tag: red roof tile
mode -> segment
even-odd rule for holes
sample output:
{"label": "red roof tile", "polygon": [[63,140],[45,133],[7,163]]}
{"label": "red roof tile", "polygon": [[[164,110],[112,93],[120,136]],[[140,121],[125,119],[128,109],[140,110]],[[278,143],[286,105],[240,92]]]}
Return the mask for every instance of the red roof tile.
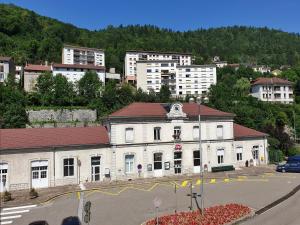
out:
{"label": "red roof tile", "polygon": [[101,70],[105,70],[105,67],[101,66],[89,65],[73,64],[58,64],[56,63],[52,65],[54,69],[55,68],[70,68],[85,69]]}
{"label": "red roof tile", "polygon": [[[140,103],[136,102],[129,105],[111,114],[109,117],[158,117],[165,118],[167,113],[168,113],[165,107],[163,106],[167,104],[161,103]],[[220,111],[206,106],[205,105],[201,105],[200,109],[201,115],[206,116],[234,116],[234,114],[229,113]],[[183,110],[187,115],[188,116],[197,116],[199,112],[199,105],[195,103],[183,103]]]}
{"label": "red roof tile", "polygon": [[252,85],[266,85],[279,84],[288,85],[292,85],[293,83],[287,80],[282,79],[277,77],[270,78],[260,77],[262,78],[258,78],[252,82]]}
{"label": "red roof tile", "polygon": [[62,128],[44,128],[10,129],[1,129],[0,132],[1,139],[0,142],[0,149],[22,149],[31,148],[54,147],[73,146],[92,145],[105,144],[109,144],[108,134],[105,127],[101,126],[99,127],[84,127]]}
{"label": "red roof tile", "polygon": [[51,71],[51,67],[50,66],[42,65],[29,64],[25,66],[24,70],[27,71]]}
{"label": "red roof tile", "polygon": [[268,134],[254,130],[255,129],[248,128],[241,125],[237,124],[234,123],[234,138],[242,138],[249,137],[247,138],[256,137],[263,137],[268,136]]}

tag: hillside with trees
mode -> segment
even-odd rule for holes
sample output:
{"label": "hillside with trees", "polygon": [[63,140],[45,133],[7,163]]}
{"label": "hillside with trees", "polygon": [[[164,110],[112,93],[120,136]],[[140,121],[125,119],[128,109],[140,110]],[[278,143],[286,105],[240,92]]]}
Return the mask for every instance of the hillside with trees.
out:
{"label": "hillside with trees", "polygon": [[13,56],[17,63],[38,63],[46,60],[50,62],[61,62],[61,50],[63,43],[67,43],[77,45],[105,49],[107,67],[116,67],[119,72],[122,72],[123,63],[125,51],[131,49],[186,52],[191,52],[195,57],[195,63],[205,63],[209,62],[213,56],[218,55],[223,60],[233,63],[245,62],[250,63],[267,64],[274,67],[287,64],[293,66],[299,63],[300,57],[300,35],[265,28],[243,27],[238,26],[209,29],[201,29],[190,31],[182,32],[164,29],[149,25],[121,26],[117,27],[109,26],[107,28],[93,31],[78,28],[70,24],[63,23],[57,20],[41,16],[32,11],[27,10],[13,5],[0,4],[0,49],[1,55]]}

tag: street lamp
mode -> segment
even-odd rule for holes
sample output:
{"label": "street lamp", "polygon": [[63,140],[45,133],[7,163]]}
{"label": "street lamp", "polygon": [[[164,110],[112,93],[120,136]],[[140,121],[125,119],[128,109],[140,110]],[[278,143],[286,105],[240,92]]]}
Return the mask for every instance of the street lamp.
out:
{"label": "street lamp", "polygon": [[[201,137],[201,116],[200,112],[201,104],[201,100],[202,100],[200,96],[198,96],[196,100],[196,102],[198,105],[198,119],[199,135],[199,139],[198,144],[199,144],[200,160],[200,182],[201,180],[200,187],[200,195],[199,193],[200,201],[200,206],[202,216],[204,213],[204,179],[203,160],[202,142]],[[189,102],[194,102],[194,99],[192,98],[190,98]]]}

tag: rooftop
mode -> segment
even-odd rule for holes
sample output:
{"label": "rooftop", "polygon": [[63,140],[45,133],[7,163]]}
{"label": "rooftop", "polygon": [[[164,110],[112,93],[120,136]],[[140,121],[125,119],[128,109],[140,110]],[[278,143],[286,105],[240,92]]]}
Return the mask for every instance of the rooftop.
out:
{"label": "rooftop", "polygon": [[51,71],[51,66],[44,65],[28,64],[27,64],[24,69],[26,71]]}
{"label": "rooftop", "polygon": [[287,80],[282,79],[277,77],[268,78],[264,77],[259,77],[261,78],[258,78],[251,83],[251,85],[268,85],[277,84],[288,85],[292,85],[293,83]]}
{"label": "rooftop", "polygon": [[[109,118],[139,118],[144,117],[153,118],[166,118],[170,108],[171,104],[165,103],[147,103],[135,102],[109,115]],[[234,114],[220,111],[206,106],[201,104],[200,110],[200,114],[203,116],[227,117],[234,117]],[[187,114],[188,117],[193,117],[198,115],[199,111],[199,105],[195,103],[183,103],[183,112]]]}
{"label": "rooftop", "polygon": [[65,45],[62,47],[66,48],[71,48],[76,49],[87,50],[100,51],[104,52],[104,50],[102,49],[95,48],[85,47],[73,45],[68,44],[63,44]]}
{"label": "rooftop", "polygon": [[101,66],[89,65],[73,64],[61,64],[55,63],[51,65],[53,66],[51,67],[60,68],[69,68],[84,69],[100,70],[105,70],[105,67]]}
{"label": "rooftop", "polygon": [[250,128],[245,127],[241,125],[234,123],[233,127],[234,129],[234,137],[235,139],[244,138],[262,137],[264,137],[269,136],[266,133],[260,132]]}
{"label": "rooftop", "polygon": [[127,50],[126,53],[148,53],[163,54],[178,55],[193,55],[190,53],[174,52],[164,51],[166,52],[162,51],[163,52],[159,51],[161,52],[156,51],[152,51],[138,50]]}
{"label": "rooftop", "polygon": [[194,65],[178,65],[177,68],[195,68],[210,67],[216,67],[216,65],[214,64],[210,64],[200,65],[196,65],[192,64]]}
{"label": "rooftop", "polygon": [[1,138],[0,143],[0,150],[7,149],[25,149],[55,147],[78,146],[85,146],[105,144],[109,144],[108,134],[105,127],[101,126],[99,127],[83,127],[61,128],[30,128],[8,129],[0,129],[0,134]]}
{"label": "rooftop", "polygon": [[3,61],[10,61],[12,58],[11,57],[1,56],[0,55],[0,60]]}

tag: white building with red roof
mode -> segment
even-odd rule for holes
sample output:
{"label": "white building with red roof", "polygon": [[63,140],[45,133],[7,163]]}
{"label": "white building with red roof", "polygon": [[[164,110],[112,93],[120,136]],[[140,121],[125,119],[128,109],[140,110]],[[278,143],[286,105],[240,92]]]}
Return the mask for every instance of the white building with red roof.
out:
{"label": "white building with red roof", "polygon": [[293,103],[294,99],[293,98],[293,83],[287,80],[282,79],[277,77],[268,78],[264,77],[262,77],[255,80],[251,83],[251,94],[252,96],[257,98],[262,101],[273,102],[288,104],[289,104]]}
{"label": "white building with red roof", "polygon": [[220,111],[203,105],[200,106],[194,103],[176,103],[172,104],[162,103],[133,103],[108,116],[104,126],[98,127],[64,128],[0,129],[1,140],[0,145],[0,191],[21,189],[50,187],[54,186],[92,182],[134,179],[140,177],[158,177],[176,175],[190,175],[200,173],[199,130],[198,115],[201,114],[201,135],[204,170],[210,171],[228,166],[234,168],[250,165],[268,164],[268,158],[266,134],[234,123],[234,114]]}

